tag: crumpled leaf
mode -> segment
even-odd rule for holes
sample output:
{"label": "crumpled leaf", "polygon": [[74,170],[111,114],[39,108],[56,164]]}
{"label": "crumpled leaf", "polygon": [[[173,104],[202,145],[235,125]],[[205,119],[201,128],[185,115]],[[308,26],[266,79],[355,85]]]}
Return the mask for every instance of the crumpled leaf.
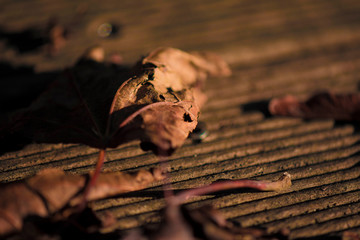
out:
{"label": "crumpled leaf", "polygon": [[300,101],[295,97],[291,95],[286,96],[282,98],[278,98],[272,99],[269,105],[269,109],[270,113],[274,115],[289,116],[298,117],[306,119],[323,118],[327,118],[336,120],[353,121],[360,121],[360,94],[356,93],[344,94],[337,94],[329,92],[325,92],[323,93],[316,94],[305,101]]}
{"label": "crumpled leaf", "polygon": [[[29,179],[24,181],[0,185],[0,191],[2,196],[0,199],[0,236],[22,228],[24,218],[31,215],[46,217],[55,213],[66,207],[76,206],[79,202],[83,201],[82,191],[84,190],[88,176],[75,175],[67,174],[61,170],[57,169],[45,169]],[[164,179],[161,169],[153,169],[151,170],[140,170],[134,173],[114,172],[100,174],[96,183],[89,191],[87,198],[89,201],[101,199],[123,193],[142,189],[148,186],[150,183]]]}
{"label": "crumpled leaf", "polygon": [[133,71],[121,71],[109,70],[104,64],[93,61],[81,61],[74,67],[65,71],[63,75],[56,79],[50,88],[46,91],[25,111],[18,113],[10,119],[11,126],[4,126],[3,130],[15,132],[24,131],[27,136],[37,142],[52,143],[81,143],[101,149],[109,147],[116,147],[120,144],[139,138],[143,143],[144,149],[150,149],[159,154],[166,155],[170,154],[184,142],[187,136],[196,126],[200,107],[205,101],[205,97],[201,92],[202,83],[208,75],[215,76],[226,76],[230,74],[230,70],[225,62],[214,54],[206,53],[199,53],[191,54],[172,48],[161,48],[152,52],[134,67]]}
{"label": "crumpled leaf", "polygon": [[[173,150],[181,146],[189,134],[196,126],[200,108],[205,101],[206,97],[201,93],[199,84],[205,80],[209,74],[215,76],[226,76],[230,74],[230,70],[224,61],[214,55],[209,53],[202,55],[197,54],[193,55],[171,48],[161,48],[152,52],[140,62],[137,67],[137,76],[126,81],[118,90],[116,94],[111,108],[112,126],[113,137],[109,144],[112,148],[130,139],[141,139],[143,148],[147,150],[150,149],[160,155],[166,155],[171,154]],[[130,125],[126,125],[130,119],[132,121]]]}

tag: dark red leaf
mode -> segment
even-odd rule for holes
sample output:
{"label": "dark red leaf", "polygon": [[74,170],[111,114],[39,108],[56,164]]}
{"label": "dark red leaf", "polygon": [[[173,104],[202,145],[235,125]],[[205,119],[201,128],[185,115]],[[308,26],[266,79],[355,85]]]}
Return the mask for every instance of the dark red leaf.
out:
{"label": "dark red leaf", "polygon": [[329,92],[316,94],[307,100],[305,101],[300,101],[295,97],[290,95],[282,98],[276,98],[272,100],[269,104],[269,110],[271,114],[275,115],[299,117],[304,119],[325,118],[339,120],[356,121],[360,121],[360,93],[344,94],[336,94]]}

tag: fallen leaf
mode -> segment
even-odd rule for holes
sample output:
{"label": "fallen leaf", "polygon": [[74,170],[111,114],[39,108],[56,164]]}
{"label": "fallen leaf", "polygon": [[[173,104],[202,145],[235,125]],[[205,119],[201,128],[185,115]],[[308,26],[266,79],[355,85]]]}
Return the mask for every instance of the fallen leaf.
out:
{"label": "fallen leaf", "polygon": [[[225,62],[216,56],[209,53],[201,55],[197,53],[195,55],[186,53],[177,49],[169,48],[161,48],[152,52],[140,62],[137,67],[137,77],[132,78],[125,82],[118,90],[115,96],[113,104],[110,111],[113,123],[110,132],[114,132],[114,140],[109,142],[111,147],[121,144],[124,140],[137,138],[142,140],[142,145],[146,150],[150,149],[159,155],[169,155],[177,148],[181,146],[189,134],[196,126],[200,108],[204,104],[206,97],[201,91],[200,85],[209,75],[216,76],[228,76],[231,72]],[[142,118],[136,118],[139,114]],[[127,125],[130,120],[131,124]]]}
{"label": "fallen leaf", "polygon": [[[83,191],[85,187],[88,176],[74,175],[69,174],[57,169],[45,169],[34,176],[24,181],[0,185],[0,191],[2,196],[0,199],[0,235],[6,234],[21,229],[23,225],[23,219],[29,216],[35,216],[46,217],[58,212],[64,208],[74,207],[83,201]],[[100,199],[119,194],[142,189],[148,186],[150,183],[164,179],[164,176],[159,168],[150,170],[142,170],[132,173],[117,172],[105,173],[101,173],[95,184],[90,190],[86,198],[90,201]]]}
{"label": "fallen leaf", "polygon": [[271,114],[275,115],[299,117],[304,119],[327,118],[337,120],[356,121],[360,121],[360,94],[356,93],[346,94],[337,94],[329,92],[325,92],[314,95],[305,101],[301,101],[295,97],[291,95],[286,96],[282,98],[278,98],[272,99],[269,105],[269,110]]}
{"label": "fallen leaf", "polygon": [[[82,143],[96,148],[103,149],[110,147],[114,148],[123,143],[136,139],[141,139],[143,148],[152,150],[158,154],[169,155],[184,142],[188,135],[196,126],[200,108],[205,101],[205,97],[201,90],[200,84],[209,75],[229,75],[230,71],[225,62],[213,54],[197,54],[193,55],[173,48],[162,48],[152,52],[135,67],[133,73],[126,71],[111,71],[102,64],[94,61],[81,61],[54,81],[50,88],[46,91],[26,110],[15,114],[9,121],[11,126],[3,126],[3,131],[24,131],[25,135],[37,142],[48,143]],[[130,78],[132,74],[137,74]]]}

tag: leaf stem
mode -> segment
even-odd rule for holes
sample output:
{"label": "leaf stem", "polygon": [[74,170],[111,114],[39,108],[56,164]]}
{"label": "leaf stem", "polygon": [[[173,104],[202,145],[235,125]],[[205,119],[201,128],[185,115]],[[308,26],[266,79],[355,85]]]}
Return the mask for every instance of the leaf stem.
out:
{"label": "leaf stem", "polygon": [[245,179],[241,180],[231,180],[220,182],[214,183],[201,187],[183,191],[174,197],[170,200],[171,204],[177,205],[181,205],[187,200],[192,197],[203,195],[219,191],[241,188],[249,188],[256,189],[262,191],[280,191],[289,188],[291,185],[291,175],[286,172],[276,181],[272,182],[252,180]]}
{"label": "leaf stem", "polygon": [[101,172],[101,170],[105,160],[105,149],[100,149],[96,166],[94,173],[90,176],[90,179],[86,185],[86,186],[83,193],[83,204],[84,208],[87,202],[87,198],[92,187],[94,187],[99,176]]}

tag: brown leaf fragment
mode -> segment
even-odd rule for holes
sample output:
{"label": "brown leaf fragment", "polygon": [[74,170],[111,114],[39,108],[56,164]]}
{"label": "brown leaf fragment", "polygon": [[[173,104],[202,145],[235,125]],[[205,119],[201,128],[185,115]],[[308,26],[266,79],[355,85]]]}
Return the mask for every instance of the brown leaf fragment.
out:
{"label": "brown leaf fragment", "polygon": [[[59,211],[66,206],[74,206],[83,200],[82,191],[85,186],[87,176],[67,174],[61,170],[55,169],[47,169],[40,172],[35,176],[24,181],[0,185],[0,191],[3,195],[0,199],[0,235],[6,234],[13,231],[21,229],[23,219],[28,216],[33,215],[44,217],[51,215]],[[99,176],[95,186],[91,188],[88,196],[88,200],[96,200],[119,194],[142,189],[146,187],[151,183],[155,181],[161,180],[165,177],[160,169],[153,169],[151,170],[139,170],[138,172],[130,173],[119,172],[103,173]]]}
{"label": "brown leaf fragment", "polygon": [[0,202],[0,236],[16,230],[21,230],[23,218],[29,215],[33,215],[46,216],[48,213],[46,207],[43,203],[41,198],[35,193],[28,188],[23,184],[14,184],[2,185],[0,188],[1,195]]}
{"label": "brown leaf fragment", "polygon": [[132,124],[121,128],[121,131],[118,131],[114,139],[114,146],[120,144],[123,139],[120,135],[129,140],[138,138],[142,140],[141,147],[145,150],[151,150],[158,155],[169,155],[177,148],[181,146],[186,139],[189,133],[196,127],[198,114],[199,114],[199,109],[194,102],[185,102],[178,102],[180,103],[162,102],[154,103],[139,110],[141,118],[132,120]]}
{"label": "brown leaf fragment", "polygon": [[[52,168],[43,170],[33,177],[25,181],[25,185],[30,189],[36,193],[43,200],[48,211],[51,214],[65,206],[73,197],[81,191],[85,184],[86,180],[85,176],[73,175],[67,174],[61,170]],[[30,199],[26,201],[31,201]]]}
{"label": "brown leaf fragment", "polygon": [[286,96],[282,98],[276,98],[272,100],[269,104],[269,110],[271,114],[275,115],[299,117],[304,119],[327,118],[336,120],[355,121],[360,121],[360,93],[341,94],[337,94],[329,92],[325,92],[323,93],[319,93],[314,95],[305,101],[300,101],[295,97],[291,95]]}

